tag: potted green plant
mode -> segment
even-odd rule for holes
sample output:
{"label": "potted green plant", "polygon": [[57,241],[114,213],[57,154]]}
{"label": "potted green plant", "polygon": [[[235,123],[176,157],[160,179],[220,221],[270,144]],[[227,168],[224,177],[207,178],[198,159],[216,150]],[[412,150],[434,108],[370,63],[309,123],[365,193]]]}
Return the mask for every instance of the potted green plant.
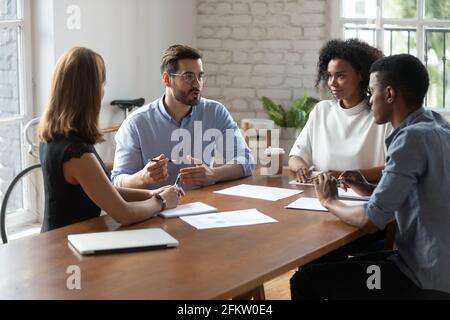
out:
{"label": "potted green plant", "polygon": [[263,106],[270,119],[274,121],[276,125],[282,128],[289,128],[302,129],[305,125],[308,119],[310,113],[314,107],[319,101],[305,93],[303,97],[294,101],[286,111],[281,104],[277,104],[268,97],[262,97]]}
{"label": "potted green plant", "polygon": [[[287,153],[291,149],[297,137],[305,125],[308,119],[310,113],[314,107],[319,101],[305,93],[304,96],[296,100],[285,110],[282,105],[276,103],[267,97],[262,97],[262,103],[265,110],[270,119],[273,120],[276,125],[280,127],[279,138],[279,147],[283,148]],[[287,164],[287,157],[285,157],[285,164]]]}

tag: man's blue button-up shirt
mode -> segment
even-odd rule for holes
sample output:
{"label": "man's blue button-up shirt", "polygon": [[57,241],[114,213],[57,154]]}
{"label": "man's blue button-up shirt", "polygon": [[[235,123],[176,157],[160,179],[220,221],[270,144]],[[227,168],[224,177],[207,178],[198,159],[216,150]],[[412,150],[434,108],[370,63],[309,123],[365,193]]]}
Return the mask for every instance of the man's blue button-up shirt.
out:
{"label": "man's blue button-up shirt", "polygon": [[209,165],[214,161],[214,165],[227,163],[231,161],[235,161],[243,166],[245,176],[251,175],[255,167],[253,158],[250,150],[247,146],[236,123],[223,105],[215,101],[202,98],[198,104],[192,107],[191,112],[179,123],[172,118],[165,108],[162,97],[148,105],[140,108],[126,119],[115,136],[116,148],[114,162],[114,169],[112,173],[112,181],[117,186],[125,175],[131,175],[142,169],[149,160],[163,154],[175,161],[168,165],[169,180],[149,186],[156,189],[161,186],[174,183],[180,168],[188,166],[186,156],[189,155]]}

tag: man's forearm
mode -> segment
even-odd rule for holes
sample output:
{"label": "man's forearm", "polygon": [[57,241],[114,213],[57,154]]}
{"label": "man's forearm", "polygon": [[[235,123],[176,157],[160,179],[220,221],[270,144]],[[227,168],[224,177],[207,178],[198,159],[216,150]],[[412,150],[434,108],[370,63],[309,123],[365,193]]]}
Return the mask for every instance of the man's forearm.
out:
{"label": "man's forearm", "polygon": [[120,187],[127,188],[147,189],[145,188],[149,187],[143,183],[142,175],[140,171],[139,171],[132,175],[123,175],[120,181]]}
{"label": "man's forearm", "polygon": [[214,173],[214,178],[215,182],[225,181],[238,179],[243,177],[245,173],[244,170],[243,166],[240,164],[225,164],[225,165],[212,169]]}
{"label": "man's forearm", "polygon": [[373,168],[360,170],[361,174],[365,177],[367,181],[372,182],[377,182],[381,179],[382,175],[382,171],[384,168],[384,166],[379,166],[381,167],[375,167]]}
{"label": "man's forearm", "polygon": [[325,206],[331,213],[335,215],[344,222],[351,225],[363,230],[369,233],[375,233],[378,229],[370,220],[367,215],[363,206],[348,206],[338,200],[330,200],[325,203]]}

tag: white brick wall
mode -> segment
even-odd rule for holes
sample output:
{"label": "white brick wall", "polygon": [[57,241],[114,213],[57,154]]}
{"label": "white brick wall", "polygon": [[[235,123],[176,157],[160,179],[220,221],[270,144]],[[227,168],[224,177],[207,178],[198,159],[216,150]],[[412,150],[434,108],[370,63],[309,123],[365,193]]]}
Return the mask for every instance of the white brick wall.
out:
{"label": "white brick wall", "polygon": [[266,117],[259,98],[265,95],[286,106],[299,97],[306,91],[315,96],[319,96],[314,87],[318,51],[327,39],[326,24],[326,0],[198,0],[198,47],[204,54],[205,71],[209,75],[204,96],[221,101],[231,112],[236,121],[249,117]]}

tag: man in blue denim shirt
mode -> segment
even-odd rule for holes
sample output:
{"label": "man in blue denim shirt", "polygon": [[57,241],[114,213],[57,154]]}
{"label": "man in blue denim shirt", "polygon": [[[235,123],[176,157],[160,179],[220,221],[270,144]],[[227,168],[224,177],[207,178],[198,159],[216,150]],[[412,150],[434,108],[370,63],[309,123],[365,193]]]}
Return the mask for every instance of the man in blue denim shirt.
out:
{"label": "man in blue denim shirt", "polygon": [[422,104],[429,85],[427,70],[417,58],[409,55],[397,55],[384,58],[374,63],[372,67],[369,87],[372,94],[370,101],[377,124],[391,122],[395,130],[386,142],[388,152],[382,178],[377,186],[369,184],[359,172],[344,172],[340,178],[342,183],[362,195],[372,195],[367,205],[349,207],[337,199],[336,180],[324,173],[315,182],[316,192],[323,206],[343,221],[371,233],[379,229],[384,229],[389,222],[395,219],[397,226],[395,239],[398,251],[367,254],[359,258],[319,265],[313,264],[301,269],[291,280],[292,297],[296,299],[378,299],[450,299],[450,202],[448,198],[450,191],[450,124],[438,114],[423,108]]}
{"label": "man in blue denim shirt", "polygon": [[[235,179],[251,175],[254,168],[253,157],[232,117],[223,105],[215,101],[202,98],[201,93],[205,79],[201,55],[196,49],[181,45],[175,45],[168,48],[163,56],[161,66],[162,79],[166,89],[163,97],[140,109],[125,120],[115,137],[116,147],[112,180],[116,186],[135,188],[157,188],[167,184],[174,184],[179,178],[184,185],[190,187],[206,186],[221,181]],[[221,165],[212,168],[211,163],[218,159]]]}

